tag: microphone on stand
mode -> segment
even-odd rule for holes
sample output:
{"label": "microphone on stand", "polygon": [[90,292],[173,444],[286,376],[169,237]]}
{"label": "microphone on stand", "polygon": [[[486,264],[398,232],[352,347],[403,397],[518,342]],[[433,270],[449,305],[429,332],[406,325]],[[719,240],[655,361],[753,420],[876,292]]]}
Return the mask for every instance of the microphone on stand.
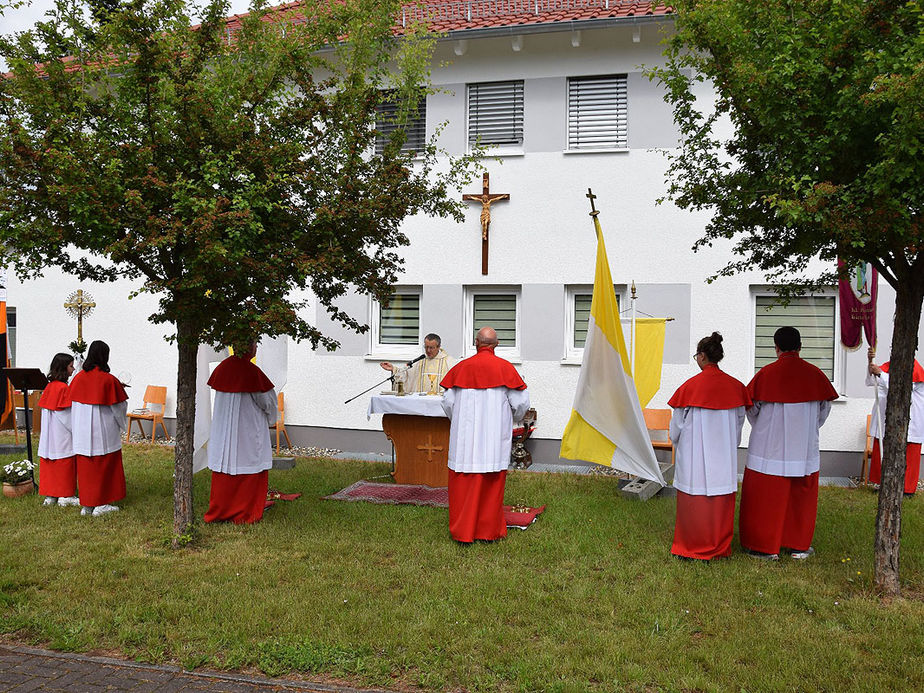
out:
{"label": "microphone on stand", "polygon": [[426,354],[422,354],[411,361],[410,361],[406,364],[408,368],[409,367],[418,362],[426,358]]}

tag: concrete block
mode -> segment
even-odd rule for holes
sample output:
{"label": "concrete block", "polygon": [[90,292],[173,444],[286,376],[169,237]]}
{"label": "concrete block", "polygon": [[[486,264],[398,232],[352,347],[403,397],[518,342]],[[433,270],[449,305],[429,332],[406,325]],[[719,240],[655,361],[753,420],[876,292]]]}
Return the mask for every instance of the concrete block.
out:
{"label": "concrete block", "polygon": [[295,457],[279,457],[273,456],[273,464],[272,468],[275,470],[292,470],[295,466]]}

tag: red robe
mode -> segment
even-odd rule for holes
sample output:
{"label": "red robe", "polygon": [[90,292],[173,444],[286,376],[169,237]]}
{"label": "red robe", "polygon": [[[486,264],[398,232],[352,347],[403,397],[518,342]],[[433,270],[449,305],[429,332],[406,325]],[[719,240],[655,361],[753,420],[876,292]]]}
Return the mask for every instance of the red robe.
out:
{"label": "red robe", "polygon": [[[203,519],[207,523],[225,521],[237,524],[250,524],[261,520],[266,506],[268,486],[268,470],[252,473],[225,473],[212,468],[211,473],[211,483],[209,507]],[[262,370],[245,357],[232,356],[225,359],[216,367],[208,381],[208,385],[217,392],[228,393],[266,393],[273,389],[273,385]],[[210,464],[216,451],[210,448]],[[221,408],[216,405],[215,417],[219,416]],[[213,428],[217,422],[213,417]],[[267,428],[267,442],[269,437]]]}
{"label": "red robe", "polygon": [[[126,496],[126,487],[121,448],[121,433],[112,428],[107,430],[107,439],[98,437],[98,432],[84,429],[83,415],[88,413],[93,420],[112,414],[111,407],[127,401],[128,397],[118,379],[96,367],[90,371],[79,371],[72,381],[70,387],[70,398],[77,407],[72,406],[73,438],[75,447],[80,504],[86,508],[115,503]],[[86,452],[101,445],[105,451],[99,454]],[[78,411],[80,405],[86,405],[88,411]],[[118,424],[125,426],[124,420]]]}
{"label": "red robe", "polygon": [[[46,447],[44,443],[51,442],[51,452],[46,456],[39,455],[39,495],[66,498],[75,496],[77,492],[77,480],[76,461],[70,441],[70,431],[63,427],[69,425],[69,412],[71,401],[67,384],[59,381],[51,381],[44,389],[38,403],[38,407],[48,412],[64,412],[67,417],[66,423],[60,419],[56,420],[63,425],[55,426],[52,420],[53,414],[43,415],[43,424],[39,446],[40,451]],[[48,438],[58,433],[65,434],[65,439],[48,441]]]}

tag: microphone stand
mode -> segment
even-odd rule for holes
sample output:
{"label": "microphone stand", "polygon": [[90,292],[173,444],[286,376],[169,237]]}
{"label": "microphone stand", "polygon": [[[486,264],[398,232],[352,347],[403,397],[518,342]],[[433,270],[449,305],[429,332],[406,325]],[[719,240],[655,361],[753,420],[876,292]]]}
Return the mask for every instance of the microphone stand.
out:
{"label": "microphone stand", "polygon": [[343,402],[346,404],[352,401],[373,389],[380,386],[386,382],[392,380],[394,376],[392,375],[377,383],[363,391],[352,397]]}

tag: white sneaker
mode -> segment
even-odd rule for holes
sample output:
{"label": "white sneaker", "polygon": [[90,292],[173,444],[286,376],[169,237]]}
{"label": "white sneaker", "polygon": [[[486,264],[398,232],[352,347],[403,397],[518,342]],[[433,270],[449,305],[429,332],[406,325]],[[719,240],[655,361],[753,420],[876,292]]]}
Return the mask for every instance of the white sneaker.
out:
{"label": "white sneaker", "polygon": [[83,516],[92,516],[94,509],[93,507],[87,506],[83,506],[81,509],[81,513],[79,513]]}
{"label": "white sneaker", "polygon": [[751,557],[761,560],[772,561],[779,561],[779,554],[770,554],[753,551],[748,549],[744,549],[745,553]]}
{"label": "white sneaker", "polygon": [[112,512],[119,511],[120,509],[119,507],[113,505],[105,504],[100,506],[95,507],[92,513],[94,517],[103,515],[104,514]]}
{"label": "white sneaker", "polygon": [[75,496],[69,497],[60,497],[57,502],[59,506],[80,506],[79,498]]}
{"label": "white sneaker", "polygon": [[44,506],[54,506],[58,504],[58,497],[48,497],[45,498],[42,504]]}
{"label": "white sneaker", "polygon": [[807,550],[803,551],[792,551],[791,557],[796,560],[804,560],[815,554],[814,548],[810,546]]}

